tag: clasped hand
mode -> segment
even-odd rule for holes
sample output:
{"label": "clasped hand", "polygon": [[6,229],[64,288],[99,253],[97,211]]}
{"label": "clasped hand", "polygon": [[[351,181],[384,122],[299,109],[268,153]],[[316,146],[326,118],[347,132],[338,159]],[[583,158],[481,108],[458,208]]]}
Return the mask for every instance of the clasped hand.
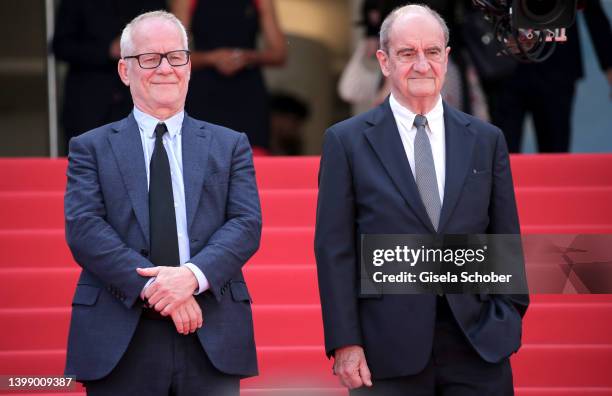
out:
{"label": "clasped hand", "polygon": [[185,267],[174,267],[159,266],[147,268],[138,268],[137,271],[139,275],[147,277],[155,277],[155,281],[145,288],[142,294],[143,299],[153,308],[164,316],[170,315],[176,327],[177,331],[181,334],[187,334],[192,333],[202,326],[203,320],[201,310],[193,295],[193,293],[197,286],[197,281],[192,271]]}
{"label": "clasped hand", "polygon": [[226,76],[232,76],[242,70],[247,66],[249,61],[248,56],[248,52],[241,49],[221,48],[214,51],[215,57],[215,66],[218,72]]}

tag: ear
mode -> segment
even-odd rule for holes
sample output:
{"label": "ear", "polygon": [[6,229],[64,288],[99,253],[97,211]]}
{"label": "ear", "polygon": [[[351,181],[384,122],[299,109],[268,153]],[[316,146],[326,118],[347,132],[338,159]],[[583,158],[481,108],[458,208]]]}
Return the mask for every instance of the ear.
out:
{"label": "ear", "polygon": [[447,46],[445,50],[445,58],[443,63],[444,67],[444,73],[446,73],[448,66],[449,55],[452,48]]}
{"label": "ear", "polygon": [[123,59],[119,59],[118,64],[118,73],[121,80],[126,86],[129,86],[128,69],[127,71],[128,67],[127,62]]}
{"label": "ear", "polygon": [[381,70],[384,76],[387,77],[390,75],[390,69],[389,58],[388,54],[384,51],[380,49],[376,51],[376,56],[378,60]]}

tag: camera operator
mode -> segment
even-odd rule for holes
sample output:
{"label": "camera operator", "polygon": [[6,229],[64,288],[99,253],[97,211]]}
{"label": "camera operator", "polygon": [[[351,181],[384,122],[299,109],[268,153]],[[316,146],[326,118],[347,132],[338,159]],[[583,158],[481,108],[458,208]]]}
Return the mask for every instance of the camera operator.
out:
{"label": "camera operator", "polygon": [[[484,87],[488,97],[492,122],[504,131],[510,152],[520,152],[525,114],[532,113],[536,133],[539,152],[569,152],[572,108],[576,83],[584,74],[578,30],[576,23],[566,29],[567,41],[556,46],[554,53],[542,63],[520,63],[509,77],[493,82],[485,82]],[[612,35],[609,22],[599,0],[588,0],[578,3],[581,7],[601,68],[604,72],[610,85],[612,99]]]}

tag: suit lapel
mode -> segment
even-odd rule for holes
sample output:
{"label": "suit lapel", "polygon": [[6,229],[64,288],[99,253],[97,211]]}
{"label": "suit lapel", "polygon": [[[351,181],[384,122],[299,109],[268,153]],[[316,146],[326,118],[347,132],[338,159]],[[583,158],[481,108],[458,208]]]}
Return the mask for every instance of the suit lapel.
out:
{"label": "suit lapel", "polygon": [[442,206],[438,231],[442,233],[456,205],[465,181],[469,168],[475,141],[475,135],[467,126],[471,123],[461,113],[444,103],[445,144],[446,158],[446,173],[445,180],[444,201]]}
{"label": "suit lapel", "polygon": [[373,115],[371,121],[372,126],[365,131],[365,136],[374,150],[378,158],[391,178],[394,184],[405,200],[425,226],[433,233],[435,231],[420,197],[399,133],[396,123],[387,98],[386,101],[373,111]]}
{"label": "suit lapel", "polygon": [[143,148],[138,126],[132,113],[128,117],[123,120],[114,127],[114,133],[109,135],[109,140],[125,186],[137,219],[148,244],[149,242],[149,216],[148,193],[147,179]]}
{"label": "suit lapel", "polygon": [[183,174],[185,193],[188,230],[190,231],[200,198],[204,181],[207,175],[207,164],[212,137],[210,131],[205,128],[205,124],[197,121],[185,114],[182,129],[182,152]]}

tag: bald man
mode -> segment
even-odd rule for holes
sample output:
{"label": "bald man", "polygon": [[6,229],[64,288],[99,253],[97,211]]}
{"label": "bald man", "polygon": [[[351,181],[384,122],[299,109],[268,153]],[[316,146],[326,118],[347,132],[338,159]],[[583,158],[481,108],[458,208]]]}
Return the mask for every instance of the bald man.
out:
{"label": "bald man", "polygon": [[520,348],[522,319],[529,301],[526,295],[513,296],[477,294],[363,295],[359,294],[359,240],[364,234],[519,234],[519,226],[508,154],[503,135],[499,129],[451,107],[441,99],[440,92],[444,83],[450,50],[448,29],[443,19],[427,6],[409,5],[393,11],[382,24],[377,55],[383,74],[390,80],[391,94],[384,103],[370,111],[334,125],[326,131],[320,169],[315,248],[327,354],[334,357],[334,372],[353,395],[513,395],[512,373],[508,357]]}

